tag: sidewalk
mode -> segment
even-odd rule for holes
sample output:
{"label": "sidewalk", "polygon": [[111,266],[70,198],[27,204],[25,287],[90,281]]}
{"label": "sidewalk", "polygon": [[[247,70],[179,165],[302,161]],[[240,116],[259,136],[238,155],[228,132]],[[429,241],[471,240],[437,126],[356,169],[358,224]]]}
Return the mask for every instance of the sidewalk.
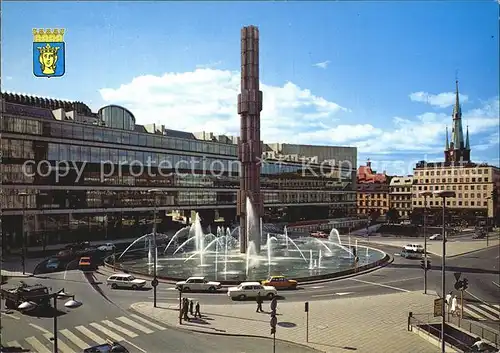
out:
{"label": "sidewalk", "polygon": [[1,273],[2,276],[15,277],[28,277],[32,275],[34,270],[39,263],[45,259],[43,258],[26,258],[25,263],[25,274],[22,273],[22,265],[20,255],[12,257],[8,260],[3,261],[0,263]]}
{"label": "sidewalk", "polygon": [[[407,330],[407,322],[408,312],[421,313],[431,312],[434,296],[424,295],[420,292],[411,292],[385,295],[374,297],[349,298],[326,301],[312,301],[309,305],[309,342],[306,342],[306,314],[304,310],[304,303],[282,301],[278,303],[278,321],[276,338],[306,345],[327,353],[344,352],[355,349],[358,353],[385,353],[390,352],[407,353],[427,353],[436,351],[436,347]],[[153,308],[151,302],[141,302],[133,304],[130,308],[143,315],[177,328],[216,334],[237,335],[250,335],[270,337],[269,314],[255,312],[256,305],[252,303],[246,304],[233,304],[228,297],[228,305],[205,305],[201,302],[201,310],[204,317],[200,320],[178,324],[177,304],[158,303],[158,308]],[[268,310],[269,302],[265,302],[264,309]]]}
{"label": "sidewalk", "polygon": [[[488,240],[488,245],[486,245],[486,239],[479,239],[471,241],[453,241],[452,237],[446,244],[446,256],[451,257],[491,247],[499,246],[500,242],[498,234],[495,237],[491,236]],[[375,244],[382,245],[389,245],[403,248],[408,243],[424,245],[423,239],[419,238],[413,240],[383,239],[372,237],[368,242],[365,237],[364,239],[357,238],[358,240],[363,242],[363,245]],[[442,241],[432,241],[428,240],[427,245],[428,253],[440,256],[442,255]]]}

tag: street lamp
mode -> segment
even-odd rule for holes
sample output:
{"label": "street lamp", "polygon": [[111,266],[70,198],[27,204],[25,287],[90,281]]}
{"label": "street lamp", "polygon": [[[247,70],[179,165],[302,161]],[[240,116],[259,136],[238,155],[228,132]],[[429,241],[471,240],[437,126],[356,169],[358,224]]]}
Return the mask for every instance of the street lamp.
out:
{"label": "street lamp", "polygon": [[157,224],[156,220],[157,206],[157,195],[164,191],[160,189],[151,189],[147,192],[154,195],[154,214],[153,237],[153,250],[154,248],[153,255],[153,279],[152,283],[153,289],[153,303],[154,307],[157,307],[157,287],[158,283],[157,276],[157,251],[156,242]]}
{"label": "street lamp", "polygon": [[[441,273],[442,291],[442,300],[444,301],[446,296],[445,279],[446,250],[446,219],[445,215],[446,207],[446,199],[449,198],[456,197],[455,191],[439,190],[432,193],[438,197],[442,198],[442,261],[442,269]],[[441,344],[441,352],[445,353],[445,304],[443,301],[442,310]]]}
{"label": "street lamp", "polygon": [[26,270],[26,249],[25,228],[25,219],[26,201],[26,197],[30,197],[28,196],[31,195],[26,192],[21,192],[17,194],[22,198],[22,229],[21,233],[22,237],[22,241],[21,258],[23,275],[25,274]]}
{"label": "street lamp", "polygon": [[[62,288],[60,291],[53,293],[47,295],[48,300],[53,299],[54,316],[53,327],[53,343],[54,341],[53,350],[54,353],[58,353],[58,329],[57,300],[59,299],[72,298],[66,302],[65,302],[64,306],[69,309],[75,309],[83,305],[83,303],[76,300],[74,295],[66,294]],[[32,302],[25,301],[18,306],[18,309],[22,312],[27,312],[33,310],[38,306],[36,303]]]}
{"label": "street lamp", "polygon": [[433,196],[431,191],[423,191],[423,192],[418,193],[424,197],[424,201],[423,220],[423,225],[424,247],[424,265],[425,263],[424,272],[424,294],[427,294],[427,270],[428,272],[427,265],[427,237],[426,230],[427,226],[426,222],[427,204],[427,197]]}

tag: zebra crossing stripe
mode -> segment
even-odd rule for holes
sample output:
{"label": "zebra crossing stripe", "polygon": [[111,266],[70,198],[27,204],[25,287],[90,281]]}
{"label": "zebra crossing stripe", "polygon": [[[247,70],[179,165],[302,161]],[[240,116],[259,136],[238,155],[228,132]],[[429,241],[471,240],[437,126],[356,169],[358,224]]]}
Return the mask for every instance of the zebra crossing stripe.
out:
{"label": "zebra crossing stripe", "polygon": [[467,306],[463,306],[463,310],[467,313],[472,317],[478,320],[482,321],[486,320],[481,316],[479,315],[475,312],[469,309],[468,308]]}
{"label": "zebra crossing stripe", "polygon": [[30,337],[28,337],[24,340],[34,348],[36,352],[41,353],[52,353],[52,351],[50,350],[39,341],[36,337],[32,336]]}
{"label": "zebra crossing stripe", "polygon": [[500,317],[500,312],[496,311],[494,307],[492,308],[491,306],[484,304],[479,305],[484,308],[495,315],[497,320],[500,318],[499,315]]}
{"label": "zebra crossing stripe", "polygon": [[132,338],[134,338],[138,336],[137,334],[127,329],[112,322],[108,320],[102,320],[102,323]]}
{"label": "zebra crossing stripe", "polygon": [[89,338],[98,344],[102,344],[106,343],[107,340],[102,338],[83,326],[76,326],[75,329],[76,329]]}
{"label": "zebra crossing stripe", "polygon": [[10,347],[22,347],[19,343],[18,341],[11,341],[7,343],[7,346]]}
{"label": "zebra crossing stripe", "polygon": [[492,315],[486,311],[477,306],[473,305],[469,305],[475,310],[491,320],[498,320],[498,317],[496,317]]}
{"label": "zebra crossing stripe", "polygon": [[124,341],[125,339],[121,336],[112,331],[97,323],[90,323],[89,325],[96,329],[100,331],[109,337],[114,341],[118,342],[120,341]]}
{"label": "zebra crossing stripe", "polygon": [[67,338],[73,343],[81,349],[85,349],[88,348],[89,345],[87,344],[83,341],[77,336],[67,329],[63,329],[63,330],[58,331]]}
{"label": "zebra crossing stripe", "polygon": [[116,319],[134,328],[147,334],[148,334],[155,332],[146,327],[133,321],[126,317],[125,317],[121,316],[123,317],[119,317]]}
{"label": "zebra crossing stripe", "polygon": [[[76,352],[62,341],[58,339],[58,350],[59,350],[63,353],[78,353]],[[53,336],[51,333],[44,333],[43,336],[53,344],[55,342],[52,340]]]}
{"label": "zebra crossing stripe", "polygon": [[131,316],[138,320],[143,322],[144,323],[148,324],[150,326],[155,328],[159,330],[166,330],[166,328],[162,326],[161,326],[149,321],[146,319],[140,316],[134,314],[130,314],[130,316]]}
{"label": "zebra crossing stripe", "polygon": [[500,310],[500,305],[498,304],[493,304],[492,306]]}

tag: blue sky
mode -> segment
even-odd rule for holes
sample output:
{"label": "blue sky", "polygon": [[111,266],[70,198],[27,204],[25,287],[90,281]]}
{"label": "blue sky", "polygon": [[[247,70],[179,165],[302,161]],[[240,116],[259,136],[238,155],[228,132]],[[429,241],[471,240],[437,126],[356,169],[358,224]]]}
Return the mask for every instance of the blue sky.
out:
{"label": "blue sky", "polygon": [[[85,102],[94,109],[112,103],[127,106],[136,116],[139,123],[160,123],[172,128],[233,134],[238,134],[238,118],[235,105],[239,81],[240,28],[244,25],[257,25],[260,30],[261,88],[265,96],[262,116],[262,133],[264,141],[358,146],[360,162],[370,157],[378,168],[401,174],[411,170],[411,164],[421,159],[442,160],[445,125],[451,125],[450,92],[454,91],[457,72],[463,97],[464,126],[470,124],[473,159],[498,164],[498,121],[499,57],[498,34],[499,4],[494,0],[463,2],[309,2],[191,2],[56,2],[52,3],[8,2],[3,4],[2,53],[2,90]],[[32,73],[32,28],[62,28],[66,29],[66,75],[58,79],[36,79]]]}

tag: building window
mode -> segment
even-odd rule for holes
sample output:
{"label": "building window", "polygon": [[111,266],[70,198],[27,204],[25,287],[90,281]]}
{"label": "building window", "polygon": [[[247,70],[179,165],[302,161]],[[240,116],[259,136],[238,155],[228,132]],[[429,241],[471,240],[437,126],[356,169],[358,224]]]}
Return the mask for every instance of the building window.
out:
{"label": "building window", "polygon": [[488,182],[488,177],[485,177],[484,180],[484,182]]}
{"label": "building window", "polygon": [[470,204],[470,206],[474,206],[474,201],[471,201]]}
{"label": "building window", "polygon": [[468,201],[464,201],[464,205],[467,206],[468,206]]}
{"label": "building window", "polygon": [[488,206],[488,202],[486,201],[484,201],[483,205],[486,206]]}

